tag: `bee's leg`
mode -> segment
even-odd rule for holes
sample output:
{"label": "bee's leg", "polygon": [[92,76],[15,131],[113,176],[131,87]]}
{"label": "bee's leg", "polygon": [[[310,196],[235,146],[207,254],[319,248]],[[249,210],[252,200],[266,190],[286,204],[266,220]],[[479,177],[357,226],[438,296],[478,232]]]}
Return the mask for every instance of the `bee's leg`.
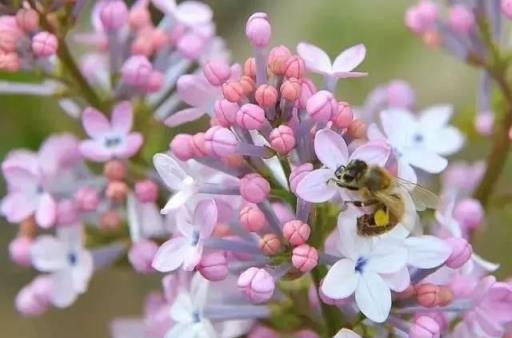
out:
{"label": "bee's leg", "polygon": [[345,204],[351,204],[357,207],[365,207],[374,205],[378,203],[378,201],[376,200],[369,200],[365,201],[344,201]]}

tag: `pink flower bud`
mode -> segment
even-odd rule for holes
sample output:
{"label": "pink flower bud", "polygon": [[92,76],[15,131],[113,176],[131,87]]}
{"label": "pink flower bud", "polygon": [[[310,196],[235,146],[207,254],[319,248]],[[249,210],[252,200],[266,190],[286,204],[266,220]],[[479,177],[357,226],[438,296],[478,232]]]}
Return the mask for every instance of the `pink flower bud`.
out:
{"label": "pink flower bud", "polygon": [[447,286],[439,286],[438,306],[446,306],[450,304],[453,300],[454,298],[454,294],[451,288]]}
{"label": "pink flower bud", "polygon": [[426,283],[415,286],[416,295],[416,299],[419,304],[425,307],[429,308],[434,307],[439,305],[439,298],[440,288],[433,284],[429,283]]}
{"label": "pink flower bud", "polygon": [[265,84],[263,84],[258,87],[255,93],[255,99],[258,104],[263,107],[274,107],[278,99],[278,95],[279,95],[276,89],[276,88],[271,85]]}
{"label": "pink flower bud", "polygon": [[77,202],[79,209],[83,211],[94,211],[97,207],[99,205],[100,199],[99,195],[97,190],[91,187],[86,186],[79,189],[74,196]]}
{"label": "pink flower bud", "polygon": [[149,203],[156,202],[158,195],[158,185],[152,180],[147,179],[145,180],[139,181],[135,183],[135,193],[136,197],[140,202],[145,203]]}
{"label": "pink flower bud", "polygon": [[116,30],[120,28],[127,22],[128,18],[128,9],[124,1],[120,0],[112,0],[104,2],[100,10],[99,16],[104,28],[108,31],[112,31]]}
{"label": "pink flower bud", "polygon": [[267,301],[272,297],[275,287],[275,283],[273,278],[264,268],[251,267],[243,272],[239,277],[237,284],[240,290],[252,303],[256,304],[263,303]]}
{"label": "pink flower bud", "polygon": [[242,105],[236,116],[236,121],[239,126],[246,129],[253,130],[257,130],[261,129],[264,125],[266,120],[265,117],[265,111],[257,105],[248,103],[243,105]]}
{"label": "pink flower bud", "polygon": [[409,334],[409,338],[440,338],[440,329],[439,325],[435,320],[428,316],[423,315],[416,318],[413,324],[410,329]]}
{"label": "pink flower bud", "polygon": [[357,139],[362,139],[367,137],[367,126],[363,121],[358,119],[354,119],[350,125],[348,129],[348,133],[350,137]]}
{"label": "pink flower bud", "polygon": [[226,256],[223,252],[215,252],[208,255],[203,256],[197,267],[197,269],[205,279],[212,281],[219,281],[224,280],[227,276],[229,272],[228,267]]}
{"label": "pink flower bud", "polygon": [[76,224],[79,220],[78,208],[75,202],[69,199],[63,199],[58,202],[57,207],[57,224],[62,225],[71,225]]}
{"label": "pink flower bud", "polygon": [[474,230],[478,228],[483,223],[485,212],[481,204],[478,200],[471,198],[467,198],[457,203],[454,211],[454,215],[455,219],[459,222],[462,227],[468,230]]}
{"label": "pink flower bud", "polygon": [[107,211],[101,215],[101,217],[100,221],[102,229],[109,231],[116,230],[118,229],[122,221],[121,217],[116,211],[112,210]]}
{"label": "pink flower bud", "polygon": [[33,293],[34,298],[41,304],[50,304],[53,294],[54,283],[51,276],[47,275],[40,275],[34,279],[30,285]]}
{"label": "pink flower bud", "polygon": [[262,250],[264,254],[268,256],[272,256],[280,252],[282,248],[282,245],[279,239],[276,234],[268,233],[270,234],[266,234],[260,239],[259,244],[260,249]]}
{"label": "pink flower bud", "polygon": [[26,316],[37,316],[42,314],[48,310],[49,306],[48,302],[43,303],[38,300],[35,296],[32,284],[30,284],[21,289],[17,295],[15,301],[15,305],[17,310],[21,315]]}
{"label": "pink flower bud", "polygon": [[501,9],[503,14],[510,19],[512,19],[512,0],[501,0]]}
{"label": "pink flower bud", "polygon": [[402,80],[394,80],[389,83],[386,88],[386,95],[387,105],[391,107],[396,107],[409,109],[413,107],[416,99],[414,91],[408,83]]}
{"label": "pink flower bud", "polygon": [[135,30],[139,30],[148,26],[151,24],[151,18],[150,13],[146,7],[144,6],[135,6],[130,10],[129,14],[128,19],[130,27]]}
{"label": "pink flower bud", "polygon": [[284,73],[286,77],[291,78],[301,79],[303,77],[305,68],[305,64],[303,59],[299,56],[295,55],[293,55],[286,60],[284,67]]}
{"label": "pink flower bud", "polygon": [[243,92],[245,97],[249,97],[253,94],[256,89],[256,84],[254,79],[249,76],[243,75],[242,75],[239,81],[243,89]]}
{"label": "pink flower bud", "polygon": [[192,32],[187,33],[180,37],[176,46],[178,50],[181,54],[188,59],[193,60],[197,60],[203,51],[205,47],[208,40],[198,33]]}
{"label": "pink flower bud", "polygon": [[271,26],[266,13],[257,12],[252,15],[249,18],[246,25],[246,35],[250,42],[253,47],[260,48],[265,48],[269,44],[271,37]]}
{"label": "pink flower bud", "polygon": [[26,236],[19,236],[12,240],[9,244],[9,255],[11,260],[18,265],[22,267],[31,267],[31,256],[30,251],[33,241],[30,237]]}
{"label": "pink flower bud", "polygon": [[51,56],[55,54],[58,48],[58,41],[55,35],[48,32],[43,31],[38,33],[33,37],[32,42],[32,50],[37,57],[47,57]]}
{"label": "pink flower bud", "polygon": [[464,34],[469,33],[473,28],[475,24],[475,18],[473,13],[470,9],[465,6],[461,4],[456,4],[449,9],[449,23],[452,28],[457,32]]}
{"label": "pink flower bud", "polygon": [[16,20],[17,26],[26,32],[33,32],[37,30],[39,26],[39,15],[35,10],[31,9],[27,9],[21,8],[16,14]]}
{"label": "pink flower bud", "polygon": [[124,200],[128,193],[129,189],[126,183],[122,181],[110,181],[107,186],[105,193],[106,196],[110,199],[116,202],[120,202]]}
{"label": "pink flower bud", "polygon": [[348,128],[352,122],[353,120],[353,114],[351,106],[346,102],[342,101],[338,102],[338,108],[335,114],[333,115],[332,120],[334,126],[341,129]]}
{"label": "pink flower bud", "polygon": [[285,125],[280,125],[280,126],[272,130],[269,136],[272,148],[281,154],[285,155],[289,153],[295,146],[296,142],[293,130],[289,127]]}
{"label": "pink flower bud", "polygon": [[313,247],[307,244],[301,244],[293,249],[292,254],[292,263],[295,268],[302,272],[309,272],[318,265],[318,254],[317,250]]}
{"label": "pink flower bud", "polygon": [[205,133],[200,132],[193,135],[192,138],[191,147],[193,151],[193,156],[196,157],[201,157],[208,156],[209,152],[206,146],[205,139]]}
{"label": "pink flower bud", "polygon": [[243,227],[248,231],[253,232],[257,232],[262,230],[266,223],[266,219],[263,213],[257,206],[253,204],[249,204],[243,208],[240,212],[240,222]]}
{"label": "pink flower bud", "polygon": [[158,250],[158,246],[154,241],[143,239],[133,243],[128,253],[128,259],[135,271],[145,274],[150,273],[155,271],[152,266],[152,262],[156,253]]}
{"label": "pink flower bud", "polygon": [[437,5],[432,1],[428,0],[423,0],[418,3],[417,8],[419,14],[423,22],[428,25],[433,25],[438,18],[439,13]]}
{"label": "pink flower bud", "polygon": [[301,84],[300,97],[298,102],[299,104],[299,108],[304,109],[306,108],[307,102],[309,99],[317,90],[315,84],[309,79],[306,78],[302,79]]}
{"label": "pink flower bud", "polygon": [[423,34],[422,38],[426,46],[433,49],[440,47],[440,46],[442,42],[442,36],[438,31],[434,30],[429,30]]}
{"label": "pink flower bud", "polygon": [[235,103],[240,101],[244,96],[244,89],[242,85],[241,85],[239,81],[231,80],[229,80],[222,85],[222,90],[224,98],[229,101]]}
{"label": "pink flower bud", "polygon": [[481,112],[476,115],[475,120],[475,128],[477,132],[481,135],[488,136],[492,134],[494,128],[495,118],[493,113],[491,112]]}
{"label": "pink flower bud", "polygon": [[256,76],[256,65],[255,58],[249,58],[245,61],[244,66],[244,75],[248,76],[254,79]]}
{"label": "pink flower bud", "polygon": [[296,246],[304,244],[309,238],[311,231],[311,229],[309,225],[299,220],[291,220],[284,224],[283,229],[283,236],[291,245]]}
{"label": "pink flower bud", "polygon": [[23,33],[19,28],[16,22],[16,18],[12,16],[0,16],[0,49],[6,53],[15,52],[17,48],[17,44]]}
{"label": "pink flower bud", "polygon": [[4,53],[0,51],[0,69],[9,72],[16,72],[20,70],[21,66],[21,60],[18,54],[15,52]]}
{"label": "pink flower bud", "polygon": [[269,54],[268,59],[268,64],[271,71],[273,74],[280,76],[284,75],[286,70],[286,64],[288,60],[292,55],[289,49],[282,45],[277,47],[272,48]]}
{"label": "pink flower bud", "polygon": [[209,129],[208,129],[204,136],[205,140],[205,146],[209,154],[219,157],[224,157],[233,154],[235,151],[238,143],[236,137],[229,129],[216,126]]}
{"label": "pink flower bud", "polygon": [[208,62],[203,66],[203,73],[206,78],[211,85],[216,86],[220,86],[230,78],[231,74],[231,69],[229,65],[226,61],[220,60],[212,60]]}
{"label": "pink flower bud", "polygon": [[236,123],[236,117],[238,110],[239,112],[240,107],[237,103],[231,102],[225,99],[215,101],[214,107],[215,117],[220,125],[224,127],[228,127]]}
{"label": "pink flower bud", "polygon": [[192,145],[192,139],[193,139],[192,135],[186,134],[177,134],[173,139],[170,144],[170,149],[173,155],[179,159],[183,161],[189,160],[194,157],[194,153]]}
{"label": "pink flower bud", "polygon": [[122,81],[129,85],[134,86],[138,86],[143,87],[148,81],[150,76],[153,72],[153,68],[152,65],[146,57],[141,55],[132,56],[125,61],[121,69],[122,77]]}
{"label": "pink flower bud", "polygon": [[313,120],[324,123],[330,120],[335,113],[337,112],[338,108],[338,104],[336,100],[331,92],[325,90],[321,90],[309,98],[308,102],[307,100],[306,110],[310,115]]}
{"label": "pink flower bud", "polygon": [[267,180],[258,174],[252,173],[244,176],[240,181],[240,192],[242,197],[246,200],[253,203],[260,203],[264,201],[268,196],[271,189],[270,185]]}
{"label": "pink flower bud", "polygon": [[169,38],[166,31],[162,29],[153,29],[151,32],[151,41],[153,45],[153,49],[156,51],[160,50],[169,44]]}
{"label": "pink flower bud", "polygon": [[457,269],[463,266],[471,257],[473,251],[471,245],[465,239],[461,238],[456,238],[452,237],[447,239],[446,242],[451,246],[452,252],[446,262],[447,266],[453,269]]}
{"label": "pink flower bud", "polygon": [[284,81],[281,86],[280,89],[281,94],[284,99],[288,101],[293,102],[300,98],[301,92],[301,84],[299,80],[292,78],[289,79]]}
{"label": "pink flower bud", "polygon": [[126,166],[122,161],[116,160],[110,160],[105,164],[103,173],[106,178],[111,181],[118,181],[123,180],[126,176]]}
{"label": "pink flower bud", "polygon": [[145,82],[144,88],[147,92],[154,93],[159,91],[162,87],[165,81],[164,74],[159,71],[152,71],[149,75],[149,76],[146,83]]}
{"label": "pink flower bud", "polygon": [[135,39],[131,45],[131,53],[135,55],[140,55],[144,56],[149,57],[153,54],[154,50],[152,42],[150,38],[149,39],[149,34],[139,34]]}
{"label": "pink flower bud", "polygon": [[306,175],[313,170],[313,165],[310,163],[306,163],[299,166],[293,168],[290,175],[289,180],[291,191],[295,193],[297,186],[300,182],[305,176]]}

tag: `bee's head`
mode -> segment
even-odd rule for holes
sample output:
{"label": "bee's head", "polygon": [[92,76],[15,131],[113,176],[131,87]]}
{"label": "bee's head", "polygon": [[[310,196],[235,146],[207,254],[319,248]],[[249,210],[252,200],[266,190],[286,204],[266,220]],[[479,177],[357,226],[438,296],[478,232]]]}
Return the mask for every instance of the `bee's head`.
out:
{"label": "bee's head", "polygon": [[351,160],[346,166],[342,165],[335,171],[335,175],[338,180],[349,185],[353,184],[358,182],[365,173],[369,166],[364,161],[360,160]]}

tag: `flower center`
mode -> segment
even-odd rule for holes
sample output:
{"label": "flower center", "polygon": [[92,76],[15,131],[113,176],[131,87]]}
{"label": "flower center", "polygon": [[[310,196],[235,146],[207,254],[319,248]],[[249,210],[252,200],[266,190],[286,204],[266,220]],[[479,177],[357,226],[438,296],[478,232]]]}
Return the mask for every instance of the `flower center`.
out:
{"label": "flower center", "polygon": [[423,142],[424,138],[420,133],[416,133],[415,135],[414,133],[413,139],[415,143],[419,143]]}
{"label": "flower center", "polygon": [[77,256],[74,252],[70,252],[68,255],[68,260],[69,264],[73,266],[76,265],[76,264],[78,260]]}
{"label": "flower center", "polygon": [[119,137],[106,137],[104,143],[105,141],[105,146],[109,148],[114,147],[120,144],[121,142],[121,138]]}
{"label": "flower center", "polygon": [[198,311],[194,311],[192,314],[193,322],[195,323],[199,323],[201,320],[201,316]]}
{"label": "flower center", "polygon": [[359,257],[356,263],[355,267],[355,271],[362,273],[365,265],[366,265],[367,261],[368,260],[364,257]]}
{"label": "flower center", "polygon": [[194,230],[192,234],[192,245],[195,246],[198,244],[200,238],[200,234],[198,230]]}
{"label": "flower center", "polygon": [[36,193],[39,194],[43,194],[45,190],[44,189],[42,185],[38,185],[36,188]]}

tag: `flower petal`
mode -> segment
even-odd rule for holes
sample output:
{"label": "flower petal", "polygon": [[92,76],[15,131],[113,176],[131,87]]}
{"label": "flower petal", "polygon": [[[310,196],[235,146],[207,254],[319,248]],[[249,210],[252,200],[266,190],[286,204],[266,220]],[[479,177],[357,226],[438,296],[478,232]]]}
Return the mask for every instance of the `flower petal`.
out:
{"label": "flower petal", "polygon": [[416,173],[412,167],[405,161],[403,160],[399,160],[398,163],[398,169],[397,176],[402,179],[412,183],[415,184],[417,183],[417,177]]}
{"label": "flower petal", "polygon": [[434,133],[427,133],[425,136],[425,146],[430,150],[440,155],[449,155],[453,154],[462,148],[465,139],[462,133],[456,128],[452,126],[447,127],[443,128]]}
{"label": "flower petal", "polygon": [[361,336],[360,336],[351,330],[347,329],[343,328],[345,329],[341,329],[333,338],[361,338]]}
{"label": "flower petal", "polygon": [[382,278],[377,273],[368,272],[363,274],[360,279],[359,284],[355,292],[355,300],[361,312],[374,322],[381,323],[385,321],[389,315],[391,307],[391,293],[389,288]]}
{"label": "flower petal", "polygon": [[407,250],[400,240],[388,239],[382,239],[376,243],[371,252],[365,270],[372,271],[379,273],[385,273],[387,274],[396,272],[403,268],[407,262]]}
{"label": "flower petal", "polygon": [[453,107],[450,105],[435,105],[430,107],[423,110],[419,118],[419,123],[426,129],[433,130],[437,130],[442,128],[447,125],[453,113]]}
{"label": "flower petal", "polygon": [[441,265],[447,260],[451,253],[451,249],[445,241],[433,236],[421,236],[419,237],[408,237],[405,241],[408,251],[408,264],[421,269],[430,269]]}
{"label": "flower petal", "polygon": [[180,164],[172,157],[163,153],[159,153],[153,156],[153,163],[159,175],[164,182],[171,190],[175,191],[180,189],[182,185],[183,180],[188,176]]}
{"label": "flower petal", "polygon": [[304,61],[307,68],[311,71],[323,74],[328,74],[332,73],[331,61],[329,57],[323,50],[316,46],[308,43],[300,42],[297,47],[297,52]]}
{"label": "flower petal", "polygon": [[405,131],[417,130],[417,122],[412,114],[408,111],[403,109],[397,108],[391,108],[381,112],[381,119],[383,130],[387,137],[389,141],[394,147],[401,148],[406,145],[407,141],[406,140],[408,135]]}
{"label": "flower petal", "polygon": [[388,159],[391,152],[390,148],[385,142],[379,141],[370,141],[355,149],[353,153],[350,156],[349,160],[355,159],[359,159],[365,162],[370,165],[375,165],[384,166]]}
{"label": "flower petal", "polygon": [[207,5],[198,1],[186,1],[180,3],[175,9],[174,14],[177,20],[181,23],[190,26],[196,26],[208,23],[212,18],[213,14],[211,8]]}
{"label": "flower petal", "polygon": [[203,109],[197,108],[187,108],[174,113],[164,120],[164,124],[169,127],[175,127],[189,122],[194,121],[202,117],[207,112]]}
{"label": "flower petal", "polygon": [[381,276],[388,286],[392,290],[396,292],[401,292],[405,290],[410,284],[410,275],[407,267],[404,267],[397,272],[390,274],[381,274]]}
{"label": "flower petal", "polygon": [[334,76],[339,79],[354,78],[364,77],[368,75],[368,73],[364,72],[334,72]]}
{"label": "flower petal", "polygon": [[78,265],[72,268],[72,275],[73,283],[75,290],[79,293],[84,293],[87,289],[89,281],[92,276],[94,268],[93,259],[92,255],[89,251],[83,250],[79,253],[78,261]]}
{"label": "flower petal", "polygon": [[131,130],[133,122],[133,109],[131,103],[127,101],[123,101],[114,107],[112,113],[112,128],[118,132],[123,134],[127,134]]}
{"label": "flower petal", "polygon": [[446,159],[432,152],[428,151],[422,151],[416,148],[402,152],[402,160],[406,161],[413,166],[421,169],[429,173],[439,173],[443,171],[446,167],[448,163]]}
{"label": "flower petal", "polygon": [[153,260],[152,265],[157,271],[164,272],[170,272],[175,270],[182,265],[186,257],[189,252],[189,247],[188,239],[184,237],[176,237],[172,238],[160,246]]}
{"label": "flower petal", "polygon": [[80,143],[79,149],[82,155],[86,158],[93,161],[99,162],[103,162],[109,160],[112,156],[112,152],[108,149],[100,144],[100,143],[93,140],[85,140]]}
{"label": "flower petal", "polygon": [[33,191],[39,182],[38,178],[32,171],[22,167],[16,165],[10,165],[4,162],[4,164],[2,167],[2,172],[10,191],[14,190],[17,191]]}
{"label": "flower petal", "polygon": [[362,44],[358,44],[341,52],[334,61],[333,66],[333,72],[350,72],[360,64],[361,64],[364,59],[366,55],[366,47]]}
{"label": "flower petal", "polygon": [[38,206],[36,211],[35,218],[38,225],[44,228],[48,228],[55,224],[57,213],[57,206],[55,201],[51,195],[46,193],[40,197]]}
{"label": "flower petal", "polygon": [[8,222],[13,223],[17,223],[21,222],[33,214],[37,206],[37,199],[31,196],[18,192],[14,192],[7,195],[2,201],[0,207],[0,211],[2,215],[6,217]]}
{"label": "flower petal", "polygon": [[193,315],[195,309],[192,298],[188,292],[183,291],[179,294],[171,307],[170,315],[172,320],[178,323],[188,323],[192,324],[194,320]]}
{"label": "flower petal", "polygon": [[202,257],[203,249],[203,245],[199,244],[195,246],[188,246],[188,251],[184,258],[183,263],[183,270],[186,271],[193,271],[199,263]]}
{"label": "flower petal", "polygon": [[321,162],[330,169],[335,170],[341,165],[346,164],[348,160],[348,150],[347,145],[342,136],[329,129],[322,129],[315,134],[314,145],[316,155]]}
{"label": "flower petal", "polygon": [[355,262],[349,259],[341,259],[332,266],[327,273],[321,286],[321,291],[328,297],[334,299],[341,299],[346,298],[353,294],[357,287],[360,280],[360,274],[355,272]]}
{"label": "flower petal", "polygon": [[73,282],[71,272],[68,268],[57,272],[53,276],[52,302],[56,307],[63,308],[70,306],[77,298],[78,294],[73,287]]}
{"label": "flower petal", "polygon": [[64,268],[67,264],[67,252],[65,244],[54,237],[48,235],[44,235],[37,238],[33,245],[30,247],[33,266],[39,271],[48,272],[52,272]]}
{"label": "flower petal", "polygon": [[332,184],[327,183],[329,179],[333,177],[333,171],[329,169],[317,169],[305,175],[302,179],[297,186],[296,190],[296,194],[301,198],[306,201],[315,203],[319,203],[327,201],[333,198],[336,193],[338,188]]}
{"label": "flower petal", "polygon": [[101,137],[105,133],[110,131],[111,127],[110,123],[107,119],[102,113],[91,107],[87,107],[82,114],[82,122],[85,132],[92,138]]}
{"label": "flower petal", "polygon": [[166,204],[161,210],[161,214],[167,214],[179,208],[185,204],[195,193],[196,191],[192,189],[185,189],[177,192],[169,198],[168,202]]}
{"label": "flower petal", "polygon": [[199,227],[200,231],[201,239],[205,239],[209,237],[212,233],[215,225],[216,225],[218,217],[218,213],[216,204],[214,200],[209,199],[200,201],[196,207],[194,213],[193,221],[194,225]]}
{"label": "flower petal", "polygon": [[136,154],[139,150],[143,143],[143,135],[137,132],[136,132],[128,134],[125,140],[123,147],[116,149],[115,148],[115,153],[118,157],[123,158],[123,159],[128,158]]}

